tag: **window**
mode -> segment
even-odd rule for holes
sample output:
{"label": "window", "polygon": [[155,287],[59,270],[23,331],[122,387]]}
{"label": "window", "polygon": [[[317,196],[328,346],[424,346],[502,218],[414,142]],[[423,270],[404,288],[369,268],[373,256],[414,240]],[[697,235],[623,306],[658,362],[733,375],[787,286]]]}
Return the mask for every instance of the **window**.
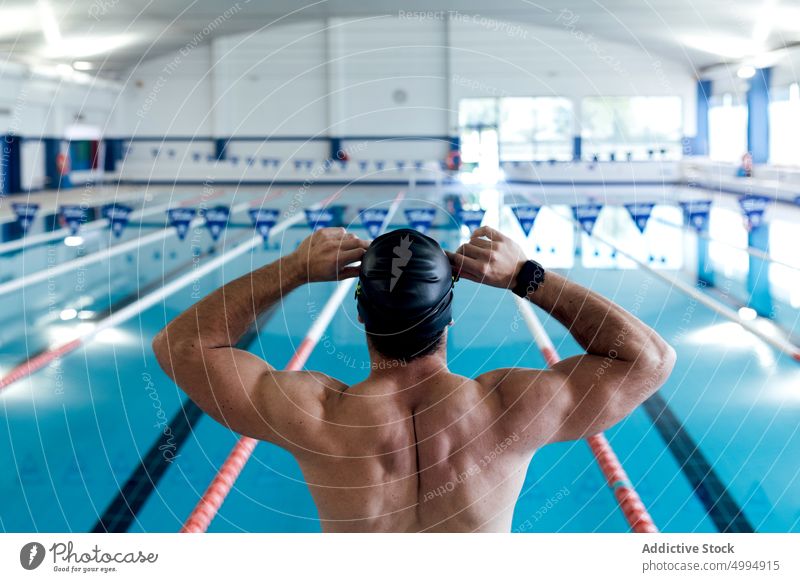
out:
{"label": "window", "polygon": [[466,164],[497,165],[498,161],[572,160],[572,127],[573,109],[570,99],[555,97],[509,97],[505,98],[490,98],[462,99],[459,104],[459,119],[462,161]]}
{"label": "window", "polygon": [[676,96],[654,97],[638,97],[587,97],[582,100],[582,149],[584,158],[591,159],[595,156],[607,160],[613,156],[618,160],[624,160],[629,156],[633,159],[679,159],[682,154],[682,135],[683,119],[681,98]]}
{"label": "window", "polygon": [[459,104],[459,116],[461,159],[463,163],[468,165],[497,164],[497,144],[498,104],[496,98],[479,98],[477,99],[462,99]]}
{"label": "window", "polygon": [[724,162],[739,163],[743,155],[748,151],[747,140],[747,121],[748,117],[747,106],[742,102],[743,98],[728,93],[720,97],[711,97],[709,112],[709,155],[712,160]]}
{"label": "window", "polygon": [[565,160],[572,160],[572,104],[568,99],[555,97],[516,97],[500,99],[500,159],[504,161]]}
{"label": "window", "polygon": [[800,133],[800,85],[795,83],[788,87],[771,90],[771,102],[769,106],[770,140],[770,162],[774,164],[800,166],[800,149],[797,145],[797,137]]}

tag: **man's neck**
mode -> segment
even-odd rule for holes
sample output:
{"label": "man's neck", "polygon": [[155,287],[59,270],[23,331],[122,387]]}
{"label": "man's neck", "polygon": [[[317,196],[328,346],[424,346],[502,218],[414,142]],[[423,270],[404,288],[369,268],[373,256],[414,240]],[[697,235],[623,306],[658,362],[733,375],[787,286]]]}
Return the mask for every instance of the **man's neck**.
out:
{"label": "man's neck", "polygon": [[450,373],[447,365],[446,350],[441,350],[436,353],[413,359],[409,362],[397,359],[387,358],[373,352],[370,353],[371,364],[370,381],[382,385],[390,393],[402,394],[413,398],[416,386],[424,390],[423,385],[441,375],[446,375]]}

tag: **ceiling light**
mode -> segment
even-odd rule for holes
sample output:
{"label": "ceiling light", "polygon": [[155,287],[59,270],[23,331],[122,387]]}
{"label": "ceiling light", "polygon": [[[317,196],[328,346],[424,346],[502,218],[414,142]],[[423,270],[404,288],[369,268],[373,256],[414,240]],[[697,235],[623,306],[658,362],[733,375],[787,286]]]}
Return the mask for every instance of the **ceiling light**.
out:
{"label": "ceiling light", "polygon": [[87,61],[75,61],[72,66],[75,70],[82,71],[88,71],[94,68],[92,63]]}
{"label": "ceiling light", "polygon": [[98,36],[86,37],[80,37],[64,39],[57,43],[46,46],[41,53],[44,57],[53,59],[64,58],[83,59],[97,55],[109,53],[118,48],[131,43],[136,37],[130,34],[119,34],[119,35],[96,37]]}
{"label": "ceiling light", "polygon": [[720,56],[734,59],[743,58],[748,56],[765,52],[765,47],[761,44],[746,38],[710,36],[704,35],[693,36],[689,35],[681,38],[682,43],[692,48]]}
{"label": "ceiling light", "polygon": [[739,68],[737,72],[737,76],[742,79],[748,79],[753,77],[756,73],[756,69],[752,66],[748,65],[744,65]]}

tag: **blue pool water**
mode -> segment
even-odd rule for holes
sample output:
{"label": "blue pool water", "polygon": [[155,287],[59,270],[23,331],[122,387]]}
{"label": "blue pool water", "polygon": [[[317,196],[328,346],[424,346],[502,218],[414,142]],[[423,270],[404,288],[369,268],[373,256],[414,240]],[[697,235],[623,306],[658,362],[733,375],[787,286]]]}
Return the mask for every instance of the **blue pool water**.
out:
{"label": "blue pool water", "polygon": [[[171,318],[216,287],[295,248],[309,229],[298,225],[193,283],[126,323],[98,335],[92,342],[0,393],[2,423],[0,441],[0,531],[92,531],[100,520],[122,524],[127,532],[177,532],[239,437],[206,416],[195,414],[181,391],[161,372],[149,347],[154,334]],[[800,424],[800,364],[642,269],[589,268],[577,259],[567,276],[609,297],[658,330],[678,351],[678,364],[656,401],[642,407],[606,434],[658,527],[667,532],[715,532],[732,522],[762,532],[800,531]],[[252,231],[234,226],[216,246],[202,227],[185,242],[173,237],[2,297],[0,374],[73,333],[78,325],[91,325],[111,307],[116,308],[219,255]],[[585,441],[548,446],[535,455],[514,515],[514,531],[549,532],[628,532],[628,527]],[[458,283],[448,347],[452,371],[469,376],[505,366],[545,367],[509,293],[463,281]],[[319,532],[316,510],[295,461],[276,446],[260,443],[209,531]],[[252,338],[249,349],[279,367],[286,364],[331,292],[334,284],[313,284],[290,294]],[[346,299],[306,364],[351,384],[367,376],[367,350],[352,300]],[[58,244],[0,258],[5,279],[72,258],[81,251]],[[341,194],[348,221],[359,208],[392,199],[393,189],[353,187]],[[558,323],[539,313],[562,358],[581,352],[578,346]],[[441,202],[441,193],[432,188],[410,192],[391,226],[401,226],[403,208]],[[448,249],[460,245],[460,231],[443,217],[432,233]],[[235,204],[262,196],[264,192],[229,192],[217,201]],[[796,333],[797,310],[782,304],[783,328]],[[291,188],[268,205],[285,209],[299,203]],[[314,188],[299,201],[301,207],[323,199],[333,189]],[[83,248],[89,254],[113,242],[104,230]],[[504,212],[493,209],[503,231],[519,229]],[[129,229],[124,240],[156,231],[158,224]],[[85,312],[85,319],[60,320],[65,308]],[[480,200],[485,205],[503,202],[501,193]],[[245,211],[232,217],[234,225],[248,223]],[[690,281],[686,273],[668,272]],[[351,225],[363,237],[361,225]]]}

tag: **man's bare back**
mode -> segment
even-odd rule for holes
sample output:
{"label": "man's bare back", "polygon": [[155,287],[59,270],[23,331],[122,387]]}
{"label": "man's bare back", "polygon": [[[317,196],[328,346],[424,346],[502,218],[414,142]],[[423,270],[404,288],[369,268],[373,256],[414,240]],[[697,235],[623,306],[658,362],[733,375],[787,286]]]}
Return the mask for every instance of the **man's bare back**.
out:
{"label": "man's bare back", "polygon": [[[509,531],[515,504],[534,451],[548,443],[583,438],[616,424],[665,382],[674,364],[674,352],[653,330],[612,302],[554,273],[548,273],[547,284],[527,297],[566,326],[587,353],[566,359],[547,370],[512,368],[491,371],[473,380],[450,373],[447,367],[446,341],[433,352],[401,366],[370,348],[373,369],[367,380],[350,387],[320,372],[279,372],[263,359],[233,347],[259,314],[303,283],[356,276],[359,269],[350,265],[361,258],[368,243],[337,229],[324,229],[307,238],[294,253],[222,287],[173,320],[154,340],[154,350],[163,368],[205,412],[237,432],[282,446],[293,454],[298,461],[316,503],[324,532],[419,532],[452,531],[465,532]],[[448,255],[454,270],[464,278],[501,288],[513,288],[523,254],[511,240],[494,230],[483,226],[456,253]]]}
{"label": "man's bare back", "polygon": [[503,403],[498,391],[478,381],[439,371],[429,378],[403,385],[390,379],[368,380],[352,387],[336,386],[323,391],[322,416],[325,427],[321,429],[314,450],[295,453],[318,508],[324,531],[387,531],[391,532],[454,531],[509,531],[514,507],[533,451],[503,417]]}

